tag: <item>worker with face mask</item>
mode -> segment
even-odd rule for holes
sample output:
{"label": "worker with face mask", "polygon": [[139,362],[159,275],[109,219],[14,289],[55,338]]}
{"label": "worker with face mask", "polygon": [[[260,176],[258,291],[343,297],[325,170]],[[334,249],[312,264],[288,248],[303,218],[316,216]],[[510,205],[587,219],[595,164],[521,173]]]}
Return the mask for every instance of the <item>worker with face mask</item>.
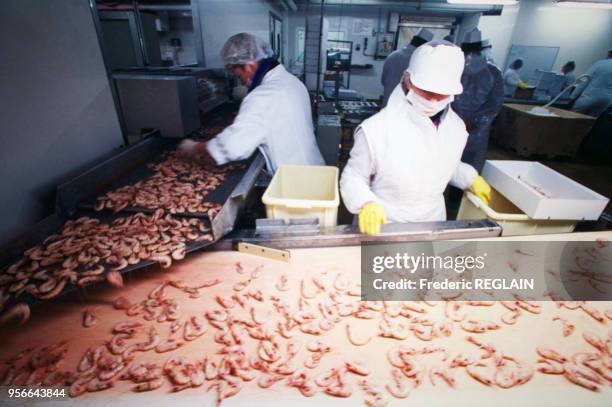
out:
{"label": "worker with face mask", "polygon": [[457,96],[452,104],[452,108],[463,120],[469,133],[469,137],[462,157],[462,161],[474,167],[477,171],[481,172],[483,168],[488,145],[490,128],[493,121],[502,107],[504,94],[504,87],[502,74],[498,68],[488,63],[481,53],[482,49],[481,32],[476,27],[473,31],[467,32],[461,47],[465,55],[465,65],[461,79],[463,92]]}
{"label": "worker with face mask", "polygon": [[267,171],[271,176],[280,165],[324,165],[324,161],[316,143],[313,131],[310,99],[306,88],[296,77],[286,71],[284,67],[274,57],[270,46],[255,36],[245,33],[240,33],[229,38],[222,49],[221,54],[226,69],[238,77],[242,83],[250,89],[241,103],[238,114],[233,123],[213,139],[205,143],[186,140],[180,144],[179,151],[188,154],[198,153],[208,155],[219,165],[248,158],[256,149],[260,150],[266,160]]}
{"label": "worker with face mask", "polygon": [[571,97],[575,102],[572,108],[573,111],[592,116],[597,117],[604,113],[612,103],[612,49],[608,49],[608,58],[595,62],[586,73],[589,77],[588,81],[583,82],[572,92]]}
{"label": "worker with face mask", "polygon": [[406,45],[399,50],[394,51],[385,59],[381,80],[384,89],[383,102],[384,107],[387,103],[389,97],[395,88],[399,83],[403,74],[408,66],[411,56],[416,49],[423,44],[433,39],[433,33],[425,28],[421,28],[414,36],[409,44]]}
{"label": "worker with face mask", "polygon": [[462,92],[461,77],[464,65],[464,57],[460,48],[446,41],[433,41],[423,45],[414,52],[406,74],[390,96],[387,106],[378,113],[364,121],[356,130],[355,141],[349,160],[341,176],[340,187],[344,203],[350,212],[358,215],[359,226],[362,233],[377,234],[385,222],[409,222],[442,221],[446,219],[445,203],[443,193],[449,182],[462,189],[470,188],[487,203],[490,197],[490,187],[472,166],[461,162],[461,156],[468,137],[463,120],[449,107],[455,96]]}

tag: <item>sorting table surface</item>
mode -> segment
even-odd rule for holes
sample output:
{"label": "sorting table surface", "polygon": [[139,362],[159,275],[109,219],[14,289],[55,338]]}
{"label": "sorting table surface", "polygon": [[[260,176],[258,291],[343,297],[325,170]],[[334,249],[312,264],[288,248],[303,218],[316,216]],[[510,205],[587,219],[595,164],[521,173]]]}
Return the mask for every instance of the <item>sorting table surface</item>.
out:
{"label": "sorting table surface", "polygon": [[[336,248],[292,250],[290,264],[234,252],[210,252],[194,254],[165,272],[155,268],[130,275],[123,290],[107,287],[97,287],[85,296],[75,295],[36,311],[28,323],[18,327],[3,328],[0,334],[0,361],[9,358],[27,346],[42,346],[69,339],[69,348],[64,367],[74,370],[88,347],[103,344],[111,337],[112,327],[119,321],[136,320],[149,325],[156,323],[162,336],[167,335],[169,324],[143,321],[142,316],[127,317],[124,311],[114,309],[112,303],[120,295],[136,302],[145,299],[151,290],[167,279],[182,280],[193,286],[206,280],[221,279],[220,284],[201,290],[200,298],[192,298],[170,286],[165,295],[177,299],[183,318],[221,308],[214,299],[217,294],[228,298],[235,294],[234,285],[247,279],[255,268],[262,266],[260,275],[249,283],[248,289],[259,290],[266,296],[277,295],[297,309],[300,296],[300,281],[306,281],[311,292],[315,287],[310,283],[313,276],[318,276],[333,284],[334,277],[341,272],[353,285],[360,282],[360,247],[341,247]],[[498,322],[505,309],[500,305],[470,308],[476,318],[497,321],[502,329],[480,334],[464,332],[455,322],[451,336],[424,342],[411,335],[402,341],[377,336],[379,321],[346,317],[332,329],[317,337],[296,331],[295,338],[304,344],[296,360],[304,361],[309,353],[304,346],[314,338],[331,346],[332,351],[324,356],[319,367],[307,372],[313,376],[349,360],[362,361],[372,370],[367,379],[382,388],[391,380],[387,351],[399,345],[418,347],[437,345],[445,347],[450,355],[462,352],[478,356],[480,351],[464,339],[469,335],[496,346],[506,354],[520,359],[535,367],[538,357],[535,346],[548,346],[568,355],[577,352],[593,352],[592,348],[583,339],[581,333],[588,330],[606,337],[612,325],[612,321],[597,322],[584,313],[557,307],[554,302],[541,302],[542,311],[539,315],[524,313],[515,325],[505,325]],[[609,406],[612,389],[604,384],[600,393],[595,393],[570,383],[561,375],[546,375],[536,372],[528,383],[508,389],[486,386],[469,377],[462,367],[453,370],[456,382],[455,389],[440,381],[434,386],[426,375],[422,383],[404,400],[396,399],[387,394],[390,406],[407,404],[437,406],[460,405],[470,406],[484,402],[500,407],[521,405],[560,406]],[[138,394],[131,390],[135,384],[119,381],[110,389],[70,399],[39,400],[46,405],[105,406],[166,406],[172,403],[182,406],[216,405],[215,391],[207,391],[209,381],[200,387],[173,393],[168,380],[160,389]],[[306,398],[296,389],[280,382],[267,389],[258,388],[257,379],[247,383],[237,395],[223,401],[224,406],[242,406],[290,405],[295,406],[327,405],[342,406],[363,405],[363,394],[357,383],[360,377],[349,375],[353,396],[345,399],[332,397],[319,390],[314,397]],[[208,325],[208,333],[170,353],[138,353],[135,360],[155,362],[162,365],[171,355],[183,355],[193,361],[216,355],[223,346],[213,341],[216,329]],[[348,341],[345,326],[350,321],[357,336],[372,338],[365,346],[354,346]],[[556,315],[561,315],[576,326],[575,332],[564,338],[559,322],[552,321]],[[443,366],[440,353],[435,354],[419,356],[419,362],[426,367]],[[431,320],[444,320],[444,303],[433,306],[424,305]],[[89,329],[81,326],[84,310],[91,310],[98,317],[98,323]],[[265,324],[275,322],[271,301],[267,300],[260,304],[259,309],[270,316]],[[276,286],[282,274],[288,277],[288,291],[278,291]],[[256,340],[250,338],[244,346],[248,355],[256,353]],[[11,399],[9,405],[36,405],[39,401]],[[590,304],[601,311],[612,308],[612,302],[598,302]],[[241,263],[243,274],[237,272],[236,261]],[[316,304],[317,297],[306,301]],[[582,237],[590,240],[591,234]]]}

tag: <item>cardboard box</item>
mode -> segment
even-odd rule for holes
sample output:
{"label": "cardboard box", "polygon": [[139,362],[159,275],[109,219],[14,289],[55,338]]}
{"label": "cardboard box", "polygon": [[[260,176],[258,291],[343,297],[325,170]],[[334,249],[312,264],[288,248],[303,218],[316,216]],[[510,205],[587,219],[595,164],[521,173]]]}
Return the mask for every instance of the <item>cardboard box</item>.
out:
{"label": "cardboard box", "polygon": [[520,161],[490,160],[485,163],[482,175],[493,188],[498,191],[513,204],[519,208],[532,219],[569,220],[597,220],[610,200],[603,196],[538,162]]}
{"label": "cardboard box", "polygon": [[528,112],[535,107],[533,105],[511,104],[504,104],[492,127],[491,136],[495,142],[503,147],[512,149],[521,156],[526,157],[533,155],[543,155],[547,157],[564,156],[574,157],[582,141],[595,122],[595,118],[582,114],[556,108],[547,108],[556,116],[540,116]]}

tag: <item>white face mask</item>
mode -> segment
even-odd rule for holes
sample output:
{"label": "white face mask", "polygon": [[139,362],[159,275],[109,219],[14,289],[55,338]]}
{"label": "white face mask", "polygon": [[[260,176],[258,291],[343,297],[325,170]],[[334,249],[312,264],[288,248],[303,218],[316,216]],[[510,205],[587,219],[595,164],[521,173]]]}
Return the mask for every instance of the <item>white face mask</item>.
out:
{"label": "white face mask", "polygon": [[435,115],[446,108],[446,106],[454,100],[454,96],[448,96],[447,98],[437,101],[425,99],[425,98],[412,91],[409,91],[406,97],[415,109],[429,117],[431,117]]}

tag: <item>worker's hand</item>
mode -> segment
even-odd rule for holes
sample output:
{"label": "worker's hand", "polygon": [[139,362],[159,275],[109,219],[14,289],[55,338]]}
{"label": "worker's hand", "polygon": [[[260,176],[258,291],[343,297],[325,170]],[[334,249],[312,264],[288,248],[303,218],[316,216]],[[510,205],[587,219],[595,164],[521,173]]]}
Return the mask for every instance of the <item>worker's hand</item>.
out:
{"label": "worker's hand", "polygon": [[491,188],[487,182],[481,176],[477,176],[473,182],[471,186],[471,191],[478,197],[486,204],[488,205],[490,201],[491,195]]}
{"label": "worker's hand", "polygon": [[518,85],[517,86],[518,88],[522,89],[526,89],[530,86],[528,84],[522,81],[519,81]]}
{"label": "worker's hand", "polygon": [[199,142],[194,141],[190,139],[185,139],[178,145],[177,150],[178,154],[182,156],[187,157],[203,154],[206,150],[205,143]]}
{"label": "worker's hand", "polygon": [[362,207],[360,211],[358,220],[360,232],[371,235],[380,233],[380,226],[386,223],[386,218],[384,210],[381,206],[377,203],[372,202],[367,204]]}

